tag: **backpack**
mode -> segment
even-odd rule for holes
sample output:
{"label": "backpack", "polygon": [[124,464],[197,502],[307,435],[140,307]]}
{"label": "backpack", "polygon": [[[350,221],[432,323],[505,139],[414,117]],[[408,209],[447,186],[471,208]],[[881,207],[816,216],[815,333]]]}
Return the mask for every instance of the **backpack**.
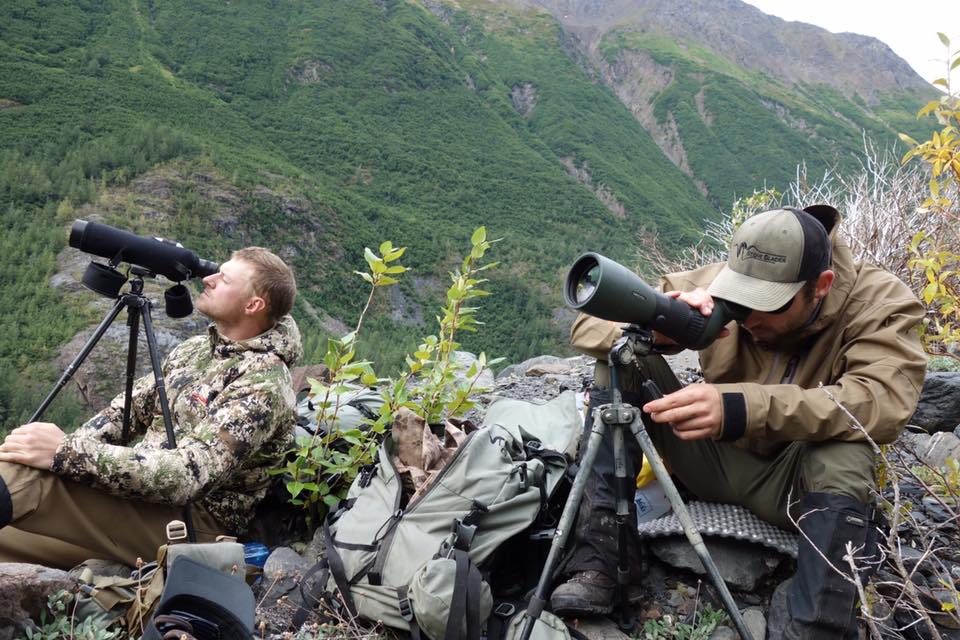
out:
{"label": "backpack", "polygon": [[537,525],[538,515],[544,512],[574,456],[582,426],[573,392],[567,392],[540,406],[518,400],[502,399],[489,406],[482,426],[467,437],[424,493],[404,506],[400,479],[393,461],[395,445],[390,435],[383,440],[376,463],[360,472],[340,506],[328,514],[323,526],[326,556],[305,575],[299,595],[302,607],[293,623],[299,627],[307,617],[307,607],[323,605],[359,617],[436,640],[479,639],[481,626],[490,616],[494,601],[484,572],[495,552],[509,540]]}
{"label": "backpack", "polygon": [[[369,421],[375,420],[384,401],[380,391],[365,387],[348,387],[346,391],[332,395],[328,400],[331,406],[338,406],[333,432],[341,432],[353,429],[364,429]],[[296,403],[297,421],[295,431],[296,435],[315,435],[319,432],[322,436],[331,431],[330,425],[317,423],[318,405],[323,399],[306,395]]]}
{"label": "backpack", "polygon": [[[88,560],[70,571],[76,576],[79,586],[78,592],[74,597],[73,615],[79,620],[91,619],[94,626],[101,629],[122,626],[133,636],[139,637],[169,586],[171,568],[182,558],[198,563],[208,571],[223,575],[238,571],[245,571],[244,546],[232,540],[209,543],[185,543],[161,545],[158,549],[156,562],[147,563],[128,576],[101,573],[106,563],[96,560]],[[240,584],[245,591],[250,591],[242,575],[228,578]],[[253,610],[252,603],[249,609],[252,620]]]}

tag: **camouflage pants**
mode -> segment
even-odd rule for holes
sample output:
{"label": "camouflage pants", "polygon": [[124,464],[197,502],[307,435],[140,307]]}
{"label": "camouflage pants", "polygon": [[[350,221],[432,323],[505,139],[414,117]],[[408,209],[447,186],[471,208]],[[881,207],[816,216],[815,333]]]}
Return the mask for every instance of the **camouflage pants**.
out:
{"label": "camouflage pants", "polygon": [[[795,530],[788,514],[788,508],[798,506],[804,492],[816,492],[848,496],[864,504],[872,500],[874,454],[867,443],[832,441],[816,442],[794,441],[776,454],[765,456],[737,447],[732,443],[709,440],[683,441],[675,437],[668,426],[651,424],[646,429],[675,479],[699,499],[743,506],[764,520],[781,528]],[[615,522],[616,482],[613,455],[613,429],[604,433],[601,447],[587,482],[572,539],[572,547],[564,569],[567,574],[590,569],[602,571],[611,577],[616,576],[617,556],[617,536]],[[639,407],[643,402],[635,390],[647,379],[654,380],[665,395],[682,387],[661,356],[648,356],[634,369],[628,368],[619,382],[625,401]],[[598,386],[591,391],[591,408],[609,403],[609,373],[602,364],[595,375]],[[642,453],[634,437],[627,430],[625,434],[627,478],[635,478]],[[628,528],[631,541],[627,550],[631,572],[635,579],[638,574],[636,519],[633,502],[631,498]],[[585,445],[592,421],[588,419],[580,449]],[[634,483],[629,480],[625,489],[631,497]]]}
{"label": "camouflage pants", "polygon": [[[155,559],[158,546],[166,542],[166,524],[172,520],[183,520],[183,509],[175,506],[139,502],[117,497],[59,477],[52,473],[12,463],[0,462],[0,475],[10,494],[13,507],[12,523],[0,529],[0,562],[26,562],[67,569],[91,558],[106,559],[134,566],[138,557],[148,562]],[[213,541],[222,531],[211,515],[195,506],[191,513],[199,542]]]}

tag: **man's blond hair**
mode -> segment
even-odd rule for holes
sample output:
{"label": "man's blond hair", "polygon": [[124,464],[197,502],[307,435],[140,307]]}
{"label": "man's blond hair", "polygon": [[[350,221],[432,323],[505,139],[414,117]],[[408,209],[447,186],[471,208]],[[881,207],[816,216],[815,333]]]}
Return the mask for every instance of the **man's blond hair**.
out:
{"label": "man's blond hair", "polygon": [[254,267],[251,285],[255,295],[262,297],[266,301],[268,317],[272,325],[276,324],[279,320],[291,310],[297,293],[297,287],[294,275],[289,266],[280,258],[268,249],[254,246],[238,250],[233,253],[232,259],[244,261]]}

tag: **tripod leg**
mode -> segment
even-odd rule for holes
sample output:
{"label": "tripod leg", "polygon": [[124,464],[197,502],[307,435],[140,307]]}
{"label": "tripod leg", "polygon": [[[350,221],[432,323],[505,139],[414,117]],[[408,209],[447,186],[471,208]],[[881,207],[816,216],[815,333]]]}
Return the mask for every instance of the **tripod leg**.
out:
{"label": "tripod leg", "polygon": [[600,409],[594,409],[593,421],[585,452],[581,459],[580,467],[572,486],[562,513],[533,597],[528,606],[520,640],[529,640],[534,625],[545,607],[547,590],[552,581],[554,572],[565,547],[579,508],[589,474],[600,448],[606,424],[600,418]]}
{"label": "tripod leg", "polygon": [[129,328],[129,333],[125,381],[124,404],[122,418],[122,442],[128,443],[130,435],[130,413],[132,397],[132,393],[135,377],[136,361],[140,314],[138,307],[130,306],[128,310],[127,324]]}
{"label": "tripod leg", "polygon": [[742,639],[749,640],[753,637],[747,628],[738,608],[711,556],[684,503],[642,421],[640,412],[634,409],[635,413],[630,428],[665,492],[673,509],[681,524],[688,539],[711,578],[720,595],[724,605]]}
{"label": "tripod leg", "polygon": [[75,373],[79,367],[93,349],[120,312],[128,303],[121,297],[85,344],[79,353],[67,367],[53,388],[28,421],[33,423],[39,419],[57,395],[65,386]]}
{"label": "tripod leg", "polygon": [[[152,368],[154,374],[157,393],[167,436],[167,449],[176,449],[176,443],[162,369],[157,343],[153,327],[149,300],[141,297],[139,311],[142,316]],[[183,512],[184,522],[186,526],[189,542],[196,542],[196,536],[189,503],[184,506]]]}
{"label": "tripod leg", "polygon": [[616,514],[615,519],[618,535],[617,595],[620,621],[619,625],[623,630],[630,627],[627,610],[627,592],[629,575],[627,519],[629,515],[629,506],[628,501],[630,497],[627,491],[627,476],[625,444],[624,440],[625,436],[622,425],[615,425],[613,442],[616,484],[615,490],[616,500]]}

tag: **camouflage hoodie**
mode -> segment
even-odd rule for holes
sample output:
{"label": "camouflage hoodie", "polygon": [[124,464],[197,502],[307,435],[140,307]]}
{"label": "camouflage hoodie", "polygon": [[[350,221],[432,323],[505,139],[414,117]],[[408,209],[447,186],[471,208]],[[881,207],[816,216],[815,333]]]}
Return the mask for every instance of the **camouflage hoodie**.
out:
{"label": "camouflage hoodie", "polygon": [[130,442],[122,442],[123,394],[115,397],[108,407],[64,439],[54,458],[52,472],[116,496],[153,503],[181,505],[191,502],[206,510],[231,533],[243,532],[269,482],[267,470],[277,465],[291,439],[295,402],[289,369],[301,354],[300,333],[293,319],[287,315],[272,329],[248,340],[236,341],[221,336],[211,324],[208,335],[191,338],[172,351],[164,362],[163,371],[177,445],[175,449],[166,449],[166,433],[152,373],[138,380],[133,389]]}

